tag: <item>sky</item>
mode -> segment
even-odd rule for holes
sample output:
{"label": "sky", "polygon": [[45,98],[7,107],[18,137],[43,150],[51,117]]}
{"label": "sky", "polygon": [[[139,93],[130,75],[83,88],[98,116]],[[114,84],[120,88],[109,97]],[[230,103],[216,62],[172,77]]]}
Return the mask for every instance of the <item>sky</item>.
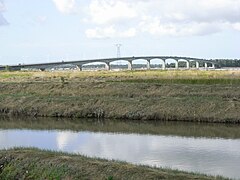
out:
{"label": "sky", "polygon": [[9,64],[48,62],[102,58],[117,57],[116,44],[122,44],[121,51],[121,57],[132,56],[180,56],[212,59],[213,58],[227,58],[240,59],[240,0],[127,0],[21,0],[0,0],[0,64],[4,65]]}

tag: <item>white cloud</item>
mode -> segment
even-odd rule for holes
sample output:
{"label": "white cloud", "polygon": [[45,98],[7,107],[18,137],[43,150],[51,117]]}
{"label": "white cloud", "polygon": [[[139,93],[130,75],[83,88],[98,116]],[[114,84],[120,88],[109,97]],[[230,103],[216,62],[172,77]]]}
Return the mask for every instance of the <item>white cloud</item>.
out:
{"label": "white cloud", "polygon": [[[87,15],[82,17],[84,23],[85,23],[94,27],[85,31],[88,38],[104,38],[127,37],[132,37],[140,33],[147,33],[156,36],[187,36],[206,35],[215,33],[230,29],[239,31],[240,15],[240,0],[162,0],[91,0],[83,5],[86,6],[84,13]],[[76,7],[77,5],[77,0],[53,0],[58,10],[63,13],[69,13],[79,11]],[[1,2],[0,4],[0,14],[1,12]]]}
{"label": "white cloud", "polygon": [[240,23],[235,23],[234,25],[233,23],[233,28],[236,30],[240,31]]}
{"label": "white cloud", "polygon": [[0,12],[5,10],[5,6],[4,6],[3,2],[0,1]]}
{"label": "white cloud", "polygon": [[6,9],[5,5],[4,5],[3,1],[0,0],[0,26],[5,25],[9,24],[8,23],[7,21],[2,14],[2,11],[3,13]]}
{"label": "white cloud", "polygon": [[55,4],[58,10],[63,13],[71,13],[75,11],[75,7],[76,3],[75,0],[53,0],[53,1]]}
{"label": "white cloud", "polygon": [[59,150],[64,150],[69,143],[73,141],[77,138],[77,134],[76,133],[72,133],[72,132],[67,131],[65,132],[61,132],[57,133],[56,142],[57,140],[57,145]]}
{"label": "white cloud", "polygon": [[[205,35],[216,33],[228,29],[239,30],[240,16],[240,0],[161,0],[130,0],[132,1],[124,0],[91,0],[88,11],[89,13],[88,23],[98,26],[100,25],[105,27],[93,29],[85,31],[88,37],[102,37],[100,38],[109,37],[119,37],[123,36],[122,26],[126,26],[125,31],[127,31],[134,28],[131,33],[125,33],[132,36],[136,35],[136,32],[144,32],[156,36],[163,36],[167,35],[174,36],[182,36]],[[121,27],[119,28],[112,28],[114,27]]]}
{"label": "white cloud", "polygon": [[161,20],[157,18],[145,17],[141,22],[139,25],[142,32],[147,32],[153,35],[160,35],[164,36],[165,35],[176,36],[180,36],[199,35],[205,35],[214,33],[218,32],[222,29],[222,25],[217,23],[216,23],[198,22],[200,23],[194,22],[189,23],[187,22],[177,22],[161,23]]}
{"label": "white cloud", "polygon": [[136,35],[136,30],[133,28],[128,29],[124,31],[118,31],[114,26],[111,26],[103,28],[98,27],[93,29],[90,29],[86,30],[86,34],[88,38],[100,39],[107,38],[117,38],[115,37],[122,38],[127,38],[132,37]]}
{"label": "white cloud", "polygon": [[119,21],[121,21],[132,18],[136,18],[137,17],[137,13],[136,10],[131,3],[127,3],[121,0],[93,0],[90,4],[89,9],[91,20],[93,23],[100,24],[105,24],[114,22]]}

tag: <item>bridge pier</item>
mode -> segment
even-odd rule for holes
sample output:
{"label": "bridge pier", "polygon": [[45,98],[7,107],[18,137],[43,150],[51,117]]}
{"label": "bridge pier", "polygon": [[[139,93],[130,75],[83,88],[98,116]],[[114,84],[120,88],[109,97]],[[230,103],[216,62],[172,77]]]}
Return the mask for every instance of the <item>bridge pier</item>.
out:
{"label": "bridge pier", "polygon": [[163,60],[162,69],[165,70],[166,70],[166,62],[167,61]]}
{"label": "bridge pier", "polygon": [[198,61],[196,61],[196,69],[199,69],[200,65]]}
{"label": "bridge pier", "polygon": [[150,64],[150,60],[147,60],[147,70],[150,70],[151,68]]}
{"label": "bridge pier", "polygon": [[178,60],[174,60],[176,61],[175,65],[175,69],[179,69],[179,64]]}
{"label": "bridge pier", "polygon": [[110,71],[110,64],[111,63],[107,62],[105,64],[105,69],[108,71]]}
{"label": "bridge pier", "polygon": [[132,70],[133,69],[132,66],[132,61],[128,61],[128,70]]}
{"label": "bridge pier", "polygon": [[78,71],[82,71],[82,65],[76,65]]}
{"label": "bridge pier", "polygon": [[189,69],[190,69],[190,61],[187,60],[186,63],[186,68]]}
{"label": "bridge pier", "polygon": [[205,62],[204,65],[206,70],[207,68],[208,70],[208,63]]}

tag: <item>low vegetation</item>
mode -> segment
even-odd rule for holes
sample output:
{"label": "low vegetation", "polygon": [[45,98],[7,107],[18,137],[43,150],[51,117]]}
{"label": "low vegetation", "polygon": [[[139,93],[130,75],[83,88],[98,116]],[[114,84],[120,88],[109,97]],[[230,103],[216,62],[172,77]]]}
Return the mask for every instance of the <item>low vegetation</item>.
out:
{"label": "low vegetation", "polygon": [[225,179],[221,177],[215,177],[197,174],[183,172],[174,170],[166,169],[154,168],[143,166],[138,166],[121,162],[103,160],[85,157],[78,155],[74,155],[63,153],[59,153],[47,151],[42,151],[35,149],[13,149],[8,151],[2,150],[0,152],[0,179],[68,179],[115,179],[173,179],[177,180],[184,179],[202,179],[200,180],[209,179]]}
{"label": "low vegetation", "polygon": [[168,71],[155,70],[151,71],[132,71],[108,72],[104,71],[92,72],[0,72],[0,113],[4,114],[17,116],[21,115],[55,117],[88,118],[104,119],[145,120],[163,120],[186,121],[209,122],[240,123],[240,118],[239,114],[240,106],[240,71],[192,71],[188,70],[182,71]]}

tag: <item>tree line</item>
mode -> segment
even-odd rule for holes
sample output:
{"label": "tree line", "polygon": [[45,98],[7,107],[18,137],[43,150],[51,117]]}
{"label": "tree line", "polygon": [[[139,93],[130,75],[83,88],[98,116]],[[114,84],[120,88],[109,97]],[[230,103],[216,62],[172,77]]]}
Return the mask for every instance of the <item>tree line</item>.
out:
{"label": "tree line", "polygon": [[220,66],[221,67],[240,67],[240,59],[215,59],[211,61],[216,61]]}

